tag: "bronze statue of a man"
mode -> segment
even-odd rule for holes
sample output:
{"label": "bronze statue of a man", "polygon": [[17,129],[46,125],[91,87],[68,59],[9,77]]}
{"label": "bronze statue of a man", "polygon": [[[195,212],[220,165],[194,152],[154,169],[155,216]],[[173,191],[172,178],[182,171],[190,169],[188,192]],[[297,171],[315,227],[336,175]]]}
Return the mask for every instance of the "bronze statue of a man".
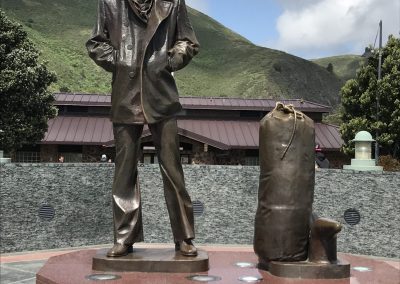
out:
{"label": "bronze statue of a man", "polygon": [[176,249],[186,256],[197,256],[197,251],[192,242],[194,238],[194,220],[191,200],[185,188],[184,179],[179,150],[176,115],[182,108],[174,78],[171,72],[184,68],[198,52],[199,45],[188,17],[184,0],[99,0],[97,23],[94,28],[92,36],[86,44],[89,55],[99,66],[112,74],[112,105],[111,112],[116,150],[115,165],[115,173],[113,185],[114,247],[108,251],[107,256],[112,257],[122,256],[131,252],[133,243],[143,240],[140,197],[139,188],[136,184],[140,145],[140,139],[144,124],[148,124],[156,148],[164,186],[164,193],[170,218]]}

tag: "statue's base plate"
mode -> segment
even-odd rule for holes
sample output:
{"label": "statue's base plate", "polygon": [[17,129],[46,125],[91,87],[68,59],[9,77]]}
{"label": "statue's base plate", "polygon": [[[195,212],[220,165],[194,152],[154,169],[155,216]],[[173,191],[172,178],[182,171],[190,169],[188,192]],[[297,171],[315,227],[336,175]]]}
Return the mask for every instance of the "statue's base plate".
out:
{"label": "statue's base plate", "polygon": [[341,279],[350,277],[350,264],[346,262],[338,260],[338,262],[334,264],[314,263],[306,261],[296,262],[283,262],[271,261],[268,265],[268,267],[262,264],[259,264],[259,268],[268,270],[272,275],[280,277],[291,278],[314,279]]}
{"label": "statue's base plate", "polygon": [[194,257],[183,256],[178,252],[173,249],[140,248],[139,248],[134,248],[134,251],[126,256],[118,257],[106,257],[107,249],[99,250],[93,258],[92,267],[93,270],[111,272],[109,271],[120,272],[156,272],[179,273],[184,273],[203,272],[209,270],[209,260],[207,252],[198,249],[198,255]]}

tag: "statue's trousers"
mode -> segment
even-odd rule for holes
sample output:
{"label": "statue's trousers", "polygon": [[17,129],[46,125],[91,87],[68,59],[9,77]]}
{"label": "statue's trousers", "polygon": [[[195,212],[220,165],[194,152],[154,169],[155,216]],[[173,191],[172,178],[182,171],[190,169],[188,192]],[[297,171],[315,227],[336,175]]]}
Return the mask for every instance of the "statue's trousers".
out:
{"label": "statue's trousers", "polygon": [[[115,171],[113,187],[114,242],[127,245],[131,245],[135,242],[143,241],[143,236],[141,202],[139,185],[137,183],[137,165],[140,153],[140,139],[143,129],[143,125],[137,124],[113,124],[116,151],[115,164]],[[170,219],[174,240],[177,241],[194,238],[194,223],[192,203],[190,197],[185,188],[183,172],[180,157],[176,118],[170,118],[157,123],[148,125],[152,135],[154,144],[156,148],[164,186],[164,194]]]}

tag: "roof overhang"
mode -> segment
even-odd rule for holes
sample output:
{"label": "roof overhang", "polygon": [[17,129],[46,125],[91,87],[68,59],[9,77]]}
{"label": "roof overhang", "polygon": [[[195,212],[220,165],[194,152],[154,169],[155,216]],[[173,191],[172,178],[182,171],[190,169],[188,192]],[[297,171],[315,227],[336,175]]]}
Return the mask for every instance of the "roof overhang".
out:
{"label": "roof overhang", "polygon": [[[240,149],[259,149],[259,121],[242,121],[178,119],[177,123],[178,127],[178,134],[183,137],[223,150]],[[112,127],[112,123],[108,118],[100,117],[75,117],[59,116],[49,121],[49,127],[41,144],[95,145],[110,147],[114,146],[114,140]],[[321,123],[315,123],[315,141],[326,151],[338,151],[343,143],[337,126]],[[151,136],[149,129],[146,125],[143,130],[142,139]]]}
{"label": "roof overhang", "polygon": [[[219,110],[242,111],[272,111],[278,101],[287,104],[291,104],[298,110],[308,113],[312,112],[321,113],[329,113],[332,107],[300,99],[248,99],[240,98],[218,97],[183,97],[178,98],[184,109],[205,110]],[[107,94],[93,94],[71,93],[54,93],[55,99],[55,105],[62,106],[66,106],[70,105],[77,106],[102,106],[111,107],[111,95]]]}

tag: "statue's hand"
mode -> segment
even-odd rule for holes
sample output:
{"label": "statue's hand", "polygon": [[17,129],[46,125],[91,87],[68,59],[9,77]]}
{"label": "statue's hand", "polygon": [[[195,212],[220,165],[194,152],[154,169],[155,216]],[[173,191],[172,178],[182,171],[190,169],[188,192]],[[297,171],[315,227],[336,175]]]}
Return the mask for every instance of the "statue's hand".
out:
{"label": "statue's hand", "polygon": [[172,71],[176,71],[181,69],[185,67],[190,61],[194,55],[197,51],[191,43],[186,41],[177,41],[174,46],[174,47],[169,50],[168,53],[169,59],[169,63],[171,70]]}
{"label": "statue's hand", "polygon": [[182,68],[183,64],[183,58],[182,54],[177,53],[173,53],[175,54],[169,55],[169,57],[168,64],[171,71],[176,71]]}

